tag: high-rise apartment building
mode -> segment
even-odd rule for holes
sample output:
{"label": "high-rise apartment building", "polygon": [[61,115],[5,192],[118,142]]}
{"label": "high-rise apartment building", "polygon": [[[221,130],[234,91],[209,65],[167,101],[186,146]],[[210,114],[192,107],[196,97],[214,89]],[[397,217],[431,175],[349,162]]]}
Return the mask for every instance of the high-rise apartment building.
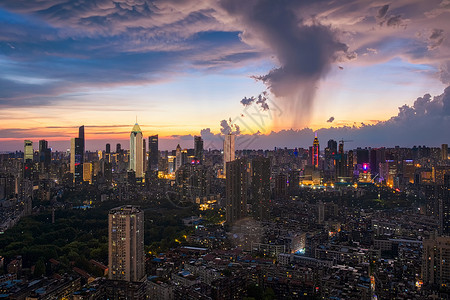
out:
{"label": "high-rise apartment building", "polygon": [[443,174],[443,180],[442,185],[435,185],[435,195],[438,201],[439,205],[439,232],[441,235],[450,236],[450,174]]}
{"label": "high-rise apartment building", "polygon": [[351,179],[353,177],[354,165],[354,154],[353,150],[349,150],[347,154],[347,165],[348,169],[347,174],[348,174],[347,176]]}
{"label": "high-rise apartment building", "polygon": [[133,127],[130,136],[130,153],[129,166],[129,170],[135,172],[135,178],[142,178],[144,170],[143,167],[143,137],[142,132],[137,122]]}
{"label": "high-rise apartment building", "polygon": [[158,135],[152,135],[154,136],[149,136],[148,140],[149,146],[148,169],[152,171],[158,171],[159,156],[158,147]]}
{"label": "high-rise apartment building", "polygon": [[135,282],[142,281],[145,276],[144,230],[144,212],[139,207],[128,205],[112,209],[109,213],[108,231],[109,239],[109,279]]}
{"label": "high-rise apartment building", "polygon": [[235,160],[226,163],[226,175],[227,173],[226,182],[226,219],[227,223],[231,224],[247,216],[247,192],[248,184],[247,163],[244,158]]}
{"label": "high-rise apartment building", "polygon": [[259,157],[252,160],[251,165],[251,201],[253,214],[256,219],[266,221],[269,217],[269,207],[271,194],[270,185],[270,179],[271,173],[270,158]]}
{"label": "high-rise apartment building", "polygon": [[434,239],[426,240],[423,243],[422,275],[423,281],[426,284],[435,284],[441,286],[450,284],[450,237],[446,236],[438,237]]}

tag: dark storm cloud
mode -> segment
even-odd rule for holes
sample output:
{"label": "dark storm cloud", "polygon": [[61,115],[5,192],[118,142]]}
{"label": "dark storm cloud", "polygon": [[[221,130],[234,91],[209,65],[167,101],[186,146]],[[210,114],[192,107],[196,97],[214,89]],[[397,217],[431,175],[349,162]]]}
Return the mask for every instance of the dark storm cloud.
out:
{"label": "dark storm cloud", "polygon": [[390,27],[399,27],[402,23],[402,16],[400,15],[391,15],[393,16],[389,16],[386,21],[386,25]]}
{"label": "dark storm cloud", "polygon": [[276,1],[252,0],[243,2],[238,0],[221,0],[220,4],[232,18],[236,18],[243,26],[242,40],[249,44],[261,42],[274,53],[281,67],[272,70],[268,74],[254,77],[255,79],[263,81],[275,96],[287,99],[296,109],[291,111],[295,119],[301,112],[308,113],[312,104],[315,92],[315,84],[329,72],[332,63],[344,57],[352,58],[352,54],[348,52],[348,46],[339,41],[337,32],[329,26],[323,25],[316,21],[306,23],[304,19],[295,13],[307,5],[313,5],[312,1]]}
{"label": "dark storm cloud", "polygon": [[439,77],[442,82],[446,84],[450,84],[450,62],[445,62],[447,63],[442,63],[439,69]]}
{"label": "dark storm cloud", "polygon": [[262,111],[266,111],[269,110],[269,106],[267,102],[268,100],[268,93],[265,91],[264,91],[256,97],[252,96],[248,98],[246,97],[243,98],[240,102],[244,107],[252,105],[254,103],[259,106]]}
{"label": "dark storm cloud", "polygon": [[442,29],[433,29],[430,36],[429,35],[430,44],[428,47],[429,50],[431,50],[435,49],[441,45],[444,40],[444,30]]}
{"label": "dark storm cloud", "polygon": [[379,18],[383,18],[386,14],[389,8],[389,4],[385,4],[387,5],[382,6],[378,11],[377,17]]}

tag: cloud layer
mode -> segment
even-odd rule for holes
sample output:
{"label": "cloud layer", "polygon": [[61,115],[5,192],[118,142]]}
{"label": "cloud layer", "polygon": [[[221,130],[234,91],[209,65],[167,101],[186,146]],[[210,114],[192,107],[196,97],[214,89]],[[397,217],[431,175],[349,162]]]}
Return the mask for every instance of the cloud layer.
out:
{"label": "cloud layer", "polygon": [[[0,108],[22,110],[54,105],[63,105],[71,94],[125,86],[154,85],[194,74],[229,74],[236,70],[263,82],[271,93],[253,97],[243,92],[241,98],[228,100],[248,105],[259,104],[260,109],[268,110],[268,98],[284,111],[283,118],[274,120],[287,128],[294,124],[307,127],[316,92],[334,69],[343,73],[355,66],[360,67],[387,64],[396,58],[418,67],[414,71],[421,72],[424,67],[430,68],[429,76],[450,85],[450,43],[448,38],[450,6],[448,0],[400,0],[393,2],[354,0],[339,1],[325,0],[220,0],[216,1],[188,0],[96,0],[90,1],[68,0],[5,0],[0,2]],[[384,128],[393,128],[406,135],[408,126],[416,129],[417,137],[427,139],[433,126],[448,126],[448,90],[438,98],[421,97],[413,105],[401,107],[398,116],[376,125],[365,125],[358,129],[346,127],[328,129],[322,136],[343,135],[347,132],[374,134],[383,139]],[[307,133],[307,131],[281,131],[259,139],[274,139],[272,145],[288,137],[294,140]],[[128,109],[129,101],[116,102],[118,108]],[[7,131],[1,131],[0,138],[8,138]],[[18,133],[24,128],[10,128]],[[214,98],[209,105],[215,107]],[[380,97],[385,96],[380,89]]]}

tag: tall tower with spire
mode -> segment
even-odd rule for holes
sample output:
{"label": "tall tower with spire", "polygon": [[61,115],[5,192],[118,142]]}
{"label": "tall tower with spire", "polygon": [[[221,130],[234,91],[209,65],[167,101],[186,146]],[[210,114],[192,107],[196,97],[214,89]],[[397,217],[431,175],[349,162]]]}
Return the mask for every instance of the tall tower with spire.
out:
{"label": "tall tower with spire", "polygon": [[320,167],[319,166],[319,154],[320,150],[319,143],[317,135],[317,131],[315,134],[314,142],[313,140],[312,154],[312,158],[311,156],[312,161],[312,165],[316,168]]}
{"label": "tall tower with spire", "polygon": [[143,155],[143,135],[139,125],[136,122],[132,129],[130,136],[130,150],[129,169],[135,172],[136,178],[142,178],[144,173],[143,162],[144,164]]}

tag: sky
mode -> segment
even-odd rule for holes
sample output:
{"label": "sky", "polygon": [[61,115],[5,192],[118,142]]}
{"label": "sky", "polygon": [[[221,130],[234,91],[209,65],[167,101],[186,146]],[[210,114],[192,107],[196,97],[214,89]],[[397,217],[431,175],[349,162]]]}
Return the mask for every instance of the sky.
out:
{"label": "sky", "polygon": [[316,131],[322,146],[330,139],[351,141],[351,146],[404,146],[423,145],[436,146],[450,142],[450,0],[401,0],[391,1],[343,0],[160,0],[156,1],[134,0],[2,0],[0,4],[0,151],[22,150],[25,138],[35,141],[46,139],[54,150],[67,150],[70,146],[70,138],[76,136],[78,126],[85,125],[87,150],[105,149],[105,143],[121,143],[123,148],[129,148],[129,134],[135,122],[139,123],[145,137],[158,133],[162,150],[175,148],[177,144],[192,149],[194,135],[203,135],[206,148],[221,149],[222,134],[232,130],[238,134],[238,148],[269,149],[276,147],[306,147],[311,145]]}

